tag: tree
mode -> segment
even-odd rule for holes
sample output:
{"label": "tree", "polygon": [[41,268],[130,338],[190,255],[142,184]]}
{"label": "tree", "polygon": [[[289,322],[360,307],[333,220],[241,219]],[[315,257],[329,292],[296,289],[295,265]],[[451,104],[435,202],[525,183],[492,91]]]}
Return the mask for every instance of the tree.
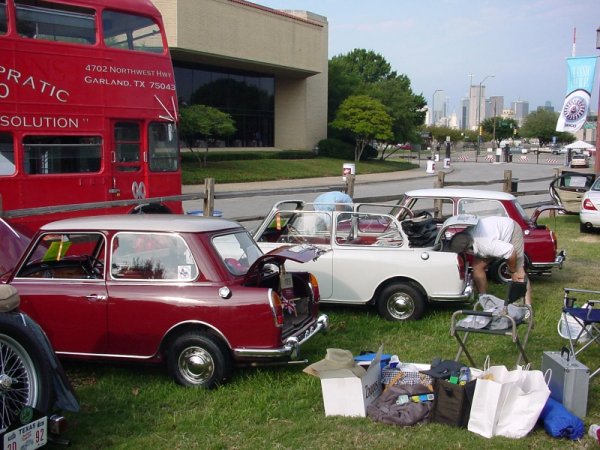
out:
{"label": "tree", "polygon": [[205,167],[207,164],[207,157],[210,140],[215,138],[228,136],[236,132],[236,128],[234,122],[230,115],[212,107],[197,104],[181,108],[180,110],[179,133],[181,138],[186,144],[192,153],[196,141],[200,139],[204,139],[206,143],[206,151],[202,163]]}
{"label": "tree", "polygon": [[559,113],[543,109],[540,109],[531,113],[525,117],[523,125],[520,131],[520,136],[527,138],[538,138],[540,142],[540,146],[544,146],[552,141],[552,137],[556,137],[559,142],[564,142],[569,143],[574,141],[575,137],[571,133],[565,132],[556,132],[556,126],[559,115]]}
{"label": "tree", "polygon": [[426,101],[423,96],[414,94],[408,77],[392,71],[389,63],[380,54],[362,49],[356,49],[346,54],[333,57],[329,64],[329,113],[331,122],[342,102],[350,96],[367,95],[381,102],[385,107],[388,114],[393,119],[392,130],[393,134],[389,139],[395,143],[402,142],[418,142],[418,128],[424,121],[425,115],[424,108]]}
{"label": "tree", "polygon": [[383,140],[389,140],[392,136],[392,119],[381,102],[365,95],[349,96],[341,105],[331,126],[338,129],[347,131],[352,134],[355,140],[355,161],[359,161],[365,147],[372,139]]}
{"label": "tree", "polygon": [[487,134],[491,136],[495,136],[496,140],[502,140],[507,139],[513,137],[519,128],[518,123],[515,119],[509,118],[494,117],[485,119],[481,124],[483,131]]}

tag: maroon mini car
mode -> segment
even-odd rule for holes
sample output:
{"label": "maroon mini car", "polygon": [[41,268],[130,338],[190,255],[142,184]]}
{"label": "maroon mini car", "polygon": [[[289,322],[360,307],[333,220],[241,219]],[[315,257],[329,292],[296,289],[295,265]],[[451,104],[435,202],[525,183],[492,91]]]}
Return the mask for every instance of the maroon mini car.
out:
{"label": "maroon mini car", "polygon": [[48,336],[57,354],[67,358],[165,362],[173,378],[180,384],[190,386],[213,387],[228,379],[236,363],[285,361],[298,358],[301,345],[328,326],[327,316],[318,314],[319,291],[315,277],[305,272],[285,272],[284,262],[288,259],[298,262],[308,261],[318,256],[316,248],[302,245],[291,245],[264,255],[248,232],[238,223],[222,219],[164,215],[114,215],[62,220],[43,226],[33,239],[8,280],[18,291],[21,299],[21,309],[37,321]]}
{"label": "maroon mini car", "polygon": [[[414,189],[405,193],[398,204],[410,209],[414,215],[425,212],[431,214],[436,222],[442,224],[449,216],[465,214],[474,215],[479,217],[492,216],[499,216],[510,217],[520,225],[523,231],[525,251],[525,268],[529,274],[549,274],[554,268],[561,268],[566,256],[565,250],[558,250],[557,237],[553,231],[544,225],[537,224],[537,220],[541,213],[550,209],[563,210],[560,206],[543,206],[539,208],[529,217],[525,210],[514,195],[502,192],[472,189],[451,188]],[[507,282],[511,279],[507,269],[505,261],[500,260],[490,265],[487,273],[491,278],[501,282]],[[400,215],[407,213],[400,211]]]}

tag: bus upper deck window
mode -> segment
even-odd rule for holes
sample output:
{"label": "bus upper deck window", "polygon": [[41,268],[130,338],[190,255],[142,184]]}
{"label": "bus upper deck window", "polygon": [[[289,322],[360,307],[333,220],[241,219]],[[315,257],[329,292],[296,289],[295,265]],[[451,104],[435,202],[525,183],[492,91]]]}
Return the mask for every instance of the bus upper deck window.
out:
{"label": "bus upper deck window", "polygon": [[141,16],[112,11],[104,11],[102,16],[103,32],[103,38],[106,46],[115,48],[156,53],[163,53],[165,49],[159,25],[149,18]]}
{"label": "bus upper deck window", "polygon": [[20,36],[35,39],[93,45],[96,41],[96,23],[94,10],[84,8],[36,0],[15,0],[17,31]]}
{"label": "bus upper deck window", "polygon": [[149,167],[152,172],[166,172],[177,171],[179,158],[178,149],[178,142],[176,130],[176,126],[172,123],[164,123],[151,123],[149,127]]}
{"label": "bus upper deck window", "polygon": [[13,140],[12,136],[8,133],[0,133],[0,175],[11,175],[15,173],[14,152],[14,147]]}
{"label": "bus upper deck window", "polygon": [[0,34],[6,34],[7,30],[8,30],[7,22],[6,5],[6,0],[0,0]]}

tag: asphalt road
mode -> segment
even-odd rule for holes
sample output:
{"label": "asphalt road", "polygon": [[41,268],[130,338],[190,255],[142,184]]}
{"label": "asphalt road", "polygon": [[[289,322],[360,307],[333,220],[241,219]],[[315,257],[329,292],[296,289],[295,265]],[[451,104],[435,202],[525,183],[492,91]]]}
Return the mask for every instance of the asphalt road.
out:
{"label": "asphalt road", "polygon": [[[281,194],[273,194],[215,200],[215,210],[221,211],[225,218],[237,218],[261,215],[265,216],[275,202],[288,199],[313,200],[318,194],[313,193],[299,194],[291,194],[284,189],[324,186],[338,186],[341,190],[344,186],[341,176],[333,177],[307,179],[215,185],[215,192],[231,192],[268,190],[281,191]],[[503,180],[506,169],[512,171],[512,177],[519,179],[518,191],[548,190],[549,180],[537,181],[541,178],[552,177],[556,168],[563,168],[558,164],[513,163],[473,162],[457,162],[451,164],[450,169],[444,169],[446,181],[486,182],[490,180]],[[366,175],[356,174],[354,198],[388,195],[400,195],[407,190],[433,187],[438,176],[426,174],[426,161],[421,161],[421,167],[408,171]],[[520,196],[519,201],[524,204],[542,201],[550,201],[550,195]],[[184,211],[202,210],[203,204],[202,200],[184,201]],[[491,185],[469,186],[471,188],[502,191],[502,183]],[[184,186],[184,193],[203,191],[203,186]],[[247,228],[252,229],[256,226],[257,222],[243,222]],[[340,163],[340,174],[342,170],[342,163]]]}

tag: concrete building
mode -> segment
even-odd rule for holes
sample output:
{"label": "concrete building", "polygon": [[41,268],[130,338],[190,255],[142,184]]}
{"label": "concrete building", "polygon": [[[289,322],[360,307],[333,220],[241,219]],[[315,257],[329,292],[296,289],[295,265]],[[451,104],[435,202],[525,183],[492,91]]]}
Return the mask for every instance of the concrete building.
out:
{"label": "concrete building", "polygon": [[469,120],[469,129],[473,130],[477,130],[479,125],[486,117],[485,102],[485,85],[471,85],[469,93],[469,110],[468,114]]}
{"label": "concrete building", "polygon": [[328,24],[326,18],[307,11],[279,11],[242,0],[153,0],[163,17],[174,66],[179,102],[187,104],[200,103],[215,107],[232,115],[237,128],[236,134],[219,145],[226,147],[273,147],[281,149],[312,149],[318,141],[327,137],[328,37]]}
{"label": "concrete building", "polygon": [[529,113],[529,101],[523,101],[519,100],[512,103],[512,108],[515,114],[514,118],[518,121],[519,126],[523,126],[524,119]]}
{"label": "concrete building", "polygon": [[489,117],[500,117],[504,108],[504,97],[502,96],[490,96],[490,112]]}

